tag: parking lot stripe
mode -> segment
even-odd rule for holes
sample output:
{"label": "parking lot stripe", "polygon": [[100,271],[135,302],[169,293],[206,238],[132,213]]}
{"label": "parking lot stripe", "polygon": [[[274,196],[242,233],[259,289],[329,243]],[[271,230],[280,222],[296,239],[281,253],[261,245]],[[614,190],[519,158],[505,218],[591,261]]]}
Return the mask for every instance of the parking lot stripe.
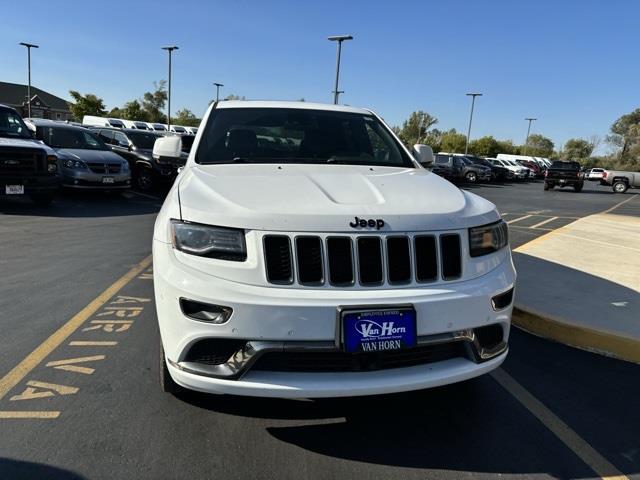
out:
{"label": "parking lot stripe", "polygon": [[60,345],[84,323],[89,317],[95,313],[126,285],[149,266],[152,260],[151,254],[132,268],[124,275],[105,290],[42,343],[0,380],[0,400],[48,356],[55,349]]}
{"label": "parking lot stripe", "polygon": [[536,224],[531,226],[530,228],[534,228],[533,229],[541,227],[541,226],[558,219],[559,217],[555,216],[557,217],[552,217]]}
{"label": "parking lot stripe", "polygon": [[71,346],[116,346],[118,342],[116,341],[72,341],[68,343]]}
{"label": "parking lot stripe", "polygon": [[604,214],[609,213],[610,213],[619,207],[633,200],[639,196],[640,196],[639,194],[634,194],[629,198],[624,200],[616,204],[612,207],[600,213]]}
{"label": "parking lot stripe", "polygon": [[0,411],[0,419],[54,419],[59,417],[61,411]]}
{"label": "parking lot stripe", "polygon": [[510,224],[524,220],[528,218],[532,217],[532,215],[526,215],[509,221],[507,221],[507,224]]}
{"label": "parking lot stripe", "polygon": [[494,379],[555,435],[600,477],[607,480],[628,480],[628,477],[621,472],[548,408],[505,371],[501,367],[490,373]]}

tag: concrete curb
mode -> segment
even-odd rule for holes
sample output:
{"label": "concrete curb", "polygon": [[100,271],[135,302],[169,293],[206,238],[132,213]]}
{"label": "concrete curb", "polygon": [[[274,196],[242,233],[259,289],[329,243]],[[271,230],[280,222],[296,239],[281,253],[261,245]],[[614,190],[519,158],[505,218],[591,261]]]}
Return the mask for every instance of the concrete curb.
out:
{"label": "concrete curb", "polygon": [[596,353],[635,363],[640,364],[640,340],[631,339],[613,334],[592,329],[582,326],[572,325],[552,318],[539,315],[516,306],[513,310],[512,323],[516,326],[535,335],[574,347]]}

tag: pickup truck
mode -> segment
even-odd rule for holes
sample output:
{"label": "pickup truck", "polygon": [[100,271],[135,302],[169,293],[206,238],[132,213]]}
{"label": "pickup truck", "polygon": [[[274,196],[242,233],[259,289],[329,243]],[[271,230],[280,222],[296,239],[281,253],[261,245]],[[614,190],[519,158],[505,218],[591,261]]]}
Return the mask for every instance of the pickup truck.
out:
{"label": "pickup truck", "polygon": [[574,161],[554,161],[545,174],[544,187],[544,191],[552,189],[556,186],[563,187],[572,185],[576,193],[582,190],[584,183],[584,174],[582,171],[579,163]]}
{"label": "pickup truck", "polygon": [[628,188],[640,188],[640,172],[621,171],[605,170],[602,175],[601,184],[612,186],[614,193],[625,193]]}
{"label": "pickup truck", "polygon": [[57,157],[52,149],[35,139],[18,113],[12,108],[0,104],[0,198],[5,196],[9,197],[28,196],[37,204],[45,206],[51,203],[54,194],[59,188]]}

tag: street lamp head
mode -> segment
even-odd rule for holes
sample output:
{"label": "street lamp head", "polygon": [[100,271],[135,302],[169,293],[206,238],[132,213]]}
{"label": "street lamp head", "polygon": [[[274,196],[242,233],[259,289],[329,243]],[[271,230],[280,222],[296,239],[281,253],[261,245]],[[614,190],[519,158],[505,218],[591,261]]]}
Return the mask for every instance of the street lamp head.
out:
{"label": "street lamp head", "polygon": [[170,45],[168,46],[160,47],[164,50],[168,50],[166,51],[173,52],[171,51],[175,50],[179,49],[179,47],[174,45]]}
{"label": "street lamp head", "polygon": [[537,120],[537,118],[525,118],[526,121],[533,121]]}
{"label": "street lamp head", "polygon": [[341,42],[345,40],[352,40],[354,36],[350,35],[338,35],[336,36],[329,36],[328,39],[330,41],[337,41]]}
{"label": "street lamp head", "polygon": [[474,96],[472,97],[479,96],[483,96],[483,94],[481,93],[466,93],[467,96]]}
{"label": "street lamp head", "polygon": [[38,45],[22,42],[19,43],[19,44],[28,48],[39,48],[39,46]]}
{"label": "street lamp head", "polygon": [[223,84],[214,82],[213,84],[218,87],[222,87],[225,85]]}

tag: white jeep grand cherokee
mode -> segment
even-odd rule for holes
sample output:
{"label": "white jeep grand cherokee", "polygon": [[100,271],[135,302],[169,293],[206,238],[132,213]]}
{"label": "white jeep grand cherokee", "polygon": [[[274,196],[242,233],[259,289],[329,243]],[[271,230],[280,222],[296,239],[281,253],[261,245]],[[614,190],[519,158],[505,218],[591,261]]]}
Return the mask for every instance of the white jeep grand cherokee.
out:
{"label": "white jeep grand cherokee", "polygon": [[[308,103],[227,101],[213,104],[205,116],[188,160],[165,201],[155,225],[153,248],[155,294],[161,338],[161,382],[167,392],[183,387],[204,392],[273,397],[309,398],[366,395],[421,389],[466,380],[497,368],[506,358],[515,279],[506,226],[492,203],[458,188],[419,165],[433,157],[429,149],[418,145],[412,155],[377,115],[365,109]],[[157,142],[156,155],[180,154],[170,138]]]}

